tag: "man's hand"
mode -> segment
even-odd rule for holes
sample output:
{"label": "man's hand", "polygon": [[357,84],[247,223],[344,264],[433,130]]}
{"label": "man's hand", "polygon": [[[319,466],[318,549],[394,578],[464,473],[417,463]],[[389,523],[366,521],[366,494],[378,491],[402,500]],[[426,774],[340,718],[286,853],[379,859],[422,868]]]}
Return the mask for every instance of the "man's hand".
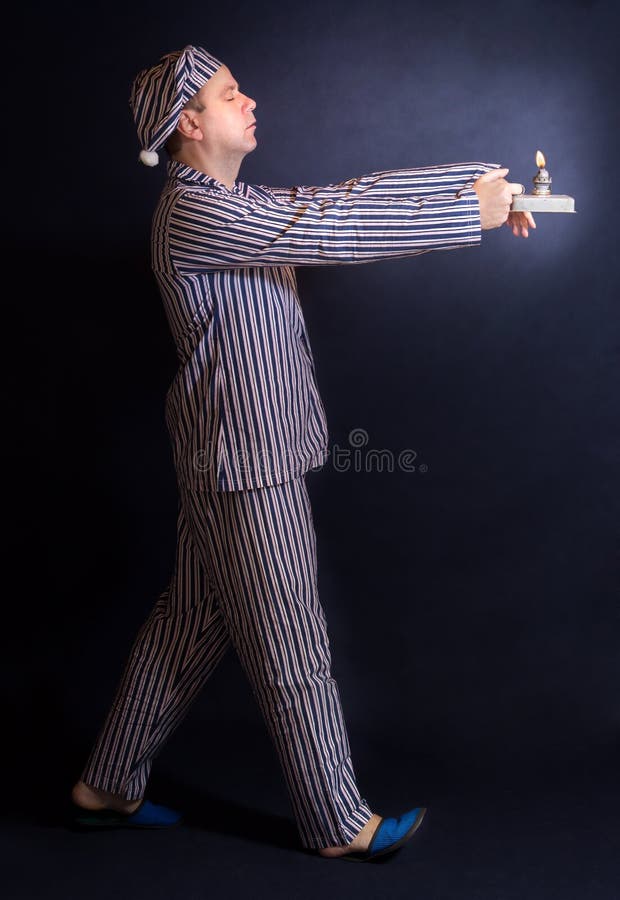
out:
{"label": "man's hand", "polygon": [[517,237],[521,234],[522,237],[527,238],[529,233],[528,229],[528,225],[535,229],[536,225],[531,212],[527,211],[514,211],[509,213],[508,218],[505,224],[512,229],[513,234]]}
{"label": "man's hand", "polygon": [[524,190],[523,185],[506,182],[505,177],[509,171],[508,167],[489,171],[476,180],[473,187],[477,194],[479,200],[481,225],[482,230],[487,230],[499,227],[505,223],[512,228],[514,236],[528,237],[528,226],[536,227],[534,220],[530,212],[510,212],[513,195],[521,194]]}

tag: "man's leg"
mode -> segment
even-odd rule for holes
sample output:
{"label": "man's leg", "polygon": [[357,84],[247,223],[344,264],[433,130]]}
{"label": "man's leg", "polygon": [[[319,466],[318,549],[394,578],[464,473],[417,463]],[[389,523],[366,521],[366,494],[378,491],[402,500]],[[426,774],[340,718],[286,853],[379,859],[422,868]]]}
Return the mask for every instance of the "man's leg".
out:
{"label": "man's leg", "polygon": [[137,635],[110,711],[90,754],[73,795],[76,801],[87,792],[80,783],[114,795],[106,805],[114,805],[115,799],[136,800],[143,796],[154,758],[188,711],[191,704],[225,653],[230,643],[226,622],[221,613],[215,593],[196,550],[183,508],[180,503],[175,569],[169,587],[160,597]]}
{"label": "man's leg", "polygon": [[337,685],[330,671],[331,662],[325,614],[318,598],[315,536],[306,484],[302,478],[279,485],[249,491],[212,493],[212,502],[205,504],[203,494],[185,490],[183,503],[205,568],[212,572],[217,587],[219,603],[232,641],[261,710],[279,756],[303,847],[320,848],[348,844],[375,818],[357,788]]}

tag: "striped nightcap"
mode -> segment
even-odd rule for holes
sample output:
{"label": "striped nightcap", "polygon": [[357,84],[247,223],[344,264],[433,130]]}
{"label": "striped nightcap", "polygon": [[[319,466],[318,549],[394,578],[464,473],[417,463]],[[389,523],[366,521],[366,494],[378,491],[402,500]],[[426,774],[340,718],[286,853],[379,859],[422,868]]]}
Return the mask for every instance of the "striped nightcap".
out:
{"label": "striped nightcap", "polygon": [[139,157],[145,165],[156,166],[159,160],[157,152],[176,129],[182,109],[190,99],[223,64],[202,48],[189,45],[182,50],[169,53],[163,56],[157,64],[139,72],[133,82],[129,101],[142,147]]}

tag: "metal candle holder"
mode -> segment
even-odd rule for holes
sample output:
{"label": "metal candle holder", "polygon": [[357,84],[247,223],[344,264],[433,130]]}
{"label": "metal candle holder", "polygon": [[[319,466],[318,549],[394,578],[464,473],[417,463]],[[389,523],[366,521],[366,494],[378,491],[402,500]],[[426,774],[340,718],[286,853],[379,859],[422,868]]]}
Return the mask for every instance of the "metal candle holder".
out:
{"label": "metal candle holder", "polygon": [[534,189],[531,194],[514,195],[510,211],[554,212],[575,213],[574,198],[567,195],[552,195],[551,188],[552,179],[546,167],[545,155],[538,149],[535,160],[539,172],[533,177]]}

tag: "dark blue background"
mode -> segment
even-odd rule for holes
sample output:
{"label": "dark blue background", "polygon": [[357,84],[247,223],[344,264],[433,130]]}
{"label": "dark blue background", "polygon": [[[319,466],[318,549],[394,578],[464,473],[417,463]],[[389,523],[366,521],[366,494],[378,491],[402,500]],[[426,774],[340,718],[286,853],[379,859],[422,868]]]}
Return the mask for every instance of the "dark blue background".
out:
{"label": "dark blue background", "polygon": [[[10,384],[27,396],[12,409],[15,458],[46,510],[21,502],[14,513],[31,598],[19,610],[29,626],[16,629],[9,667],[19,666],[20,709],[15,718],[26,748],[40,747],[40,721],[64,735],[64,751],[52,740],[45,764],[76,771],[96,734],[137,629],[169,577],[174,554],[176,489],[163,413],[164,395],[177,364],[148,260],[150,218],[165,172],[141,166],[128,104],[129,85],[137,70],[187,43],[201,44],[227,63],[243,89],[257,100],[258,149],[242,163],[240,180],[276,185],[328,183],[382,169],[476,160],[510,166],[509,179],[531,185],[536,148],[545,151],[555,192],[575,196],[577,215],[536,215],[538,228],[527,240],[515,239],[507,228],[484,233],[480,247],[391,262],[297,270],[332,442],[345,447],[352,428],[365,429],[371,449],[415,450],[427,473],[336,472],[330,465],[308,477],[318,536],[321,597],[330,625],[333,658],[360,780],[371,799],[384,750],[397,779],[418,787],[431,771],[458,778],[583,771],[617,763],[619,706],[618,522],[619,518],[617,177],[616,20],[612,2],[510,3],[314,2],[305,6],[242,2],[216,5],[189,1],[178,8],[162,3],[57,4],[40,31],[44,64],[36,75],[50,115],[38,170],[11,224],[17,264],[34,286],[33,309],[22,310],[26,355],[44,362],[43,372],[16,364]],[[280,782],[264,729],[232,653],[162,755],[161,766],[195,765],[194,781],[202,779],[214,728],[231,753],[238,730],[263,748],[272,791]],[[52,567],[43,577],[39,545]],[[39,709],[36,730],[28,710]]]}

